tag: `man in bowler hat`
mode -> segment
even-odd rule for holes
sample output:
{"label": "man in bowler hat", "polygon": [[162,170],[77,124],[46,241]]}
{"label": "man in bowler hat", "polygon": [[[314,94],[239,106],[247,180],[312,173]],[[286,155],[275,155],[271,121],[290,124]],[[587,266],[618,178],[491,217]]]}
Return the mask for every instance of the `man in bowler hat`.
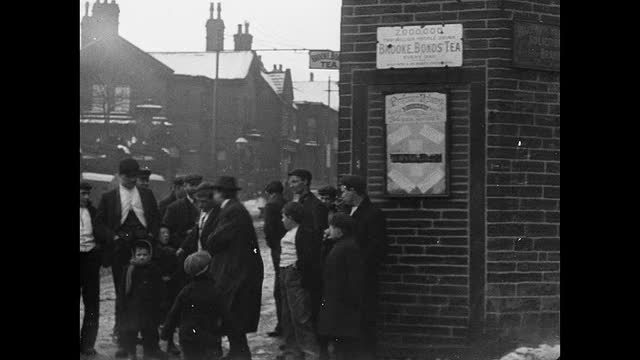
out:
{"label": "man in bowler hat", "polygon": [[147,168],[142,168],[138,173],[137,186],[140,187],[149,189],[150,187],[150,180],[151,170]]}
{"label": "man in bowler hat", "polygon": [[[135,241],[141,239],[148,240],[154,245],[159,230],[160,220],[156,200],[151,190],[136,185],[140,169],[138,162],[132,158],[122,159],[119,165],[118,176],[118,187],[103,194],[100,201],[96,218],[96,222],[101,229],[103,240],[109,251],[105,252],[105,265],[111,265],[116,294],[116,305],[121,296],[121,280],[131,257],[132,247]],[[120,339],[119,326],[122,320],[122,311],[116,306],[114,333]],[[122,347],[118,339],[118,350],[115,357],[125,357],[129,354]]]}
{"label": "man in bowler hat", "polygon": [[[229,312],[229,320],[222,322],[223,333],[229,338],[230,348],[227,358],[236,360],[251,360],[251,355],[247,341],[247,333],[256,332],[260,316],[263,274],[263,264],[252,219],[249,213],[242,203],[237,199],[237,193],[240,189],[236,184],[236,179],[229,176],[220,176],[212,186],[213,194],[213,199],[220,207],[220,211],[213,222],[213,231],[206,239],[203,249],[210,253],[212,257],[210,272],[217,288],[226,302],[225,307]],[[200,191],[197,198],[200,199]]]}

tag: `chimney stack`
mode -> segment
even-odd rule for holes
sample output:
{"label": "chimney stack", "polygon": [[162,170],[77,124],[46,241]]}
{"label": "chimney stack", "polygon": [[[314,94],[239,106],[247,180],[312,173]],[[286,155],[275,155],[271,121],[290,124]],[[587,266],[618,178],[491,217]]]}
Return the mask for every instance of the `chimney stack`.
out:
{"label": "chimney stack", "polygon": [[245,31],[246,32],[242,33],[242,24],[238,24],[238,30],[237,34],[234,34],[234,51],[248,51],[252,49],[252,42],[253,36],[249,32],[249,23],[245,21]]}
{"label": "chimney stack", "polygon": [[206,23],[206,52],[215,51],[222,51],[224,48],[224,22],[221,18],[221,3],[218,3],[217,9],[218,11],[217,18],[214,18],[214,3],[211,1],[209,10],[210,16]]}

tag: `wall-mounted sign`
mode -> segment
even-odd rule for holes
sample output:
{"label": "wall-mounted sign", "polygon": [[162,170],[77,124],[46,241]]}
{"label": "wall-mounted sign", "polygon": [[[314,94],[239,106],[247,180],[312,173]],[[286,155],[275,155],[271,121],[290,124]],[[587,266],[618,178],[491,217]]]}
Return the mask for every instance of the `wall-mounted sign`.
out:
{"label": "wall-mounted sign", "polygon": [[339,51],[323,50],[309,50],[309,69],[339,69]]}
{"label": "wall-mounted sign", "polygon": [[518,20],[514,20],[513,27],[513,65],[517,67],[543,70],[560,71],[560,27],[552,25],[536,23]]}
{"label": "wall-mounted sign", "polygon": [[443,25],[412,26],[398,27],[377,27],[376,69],[403,68],[443,67],[447,66],[452,67],[462,66],[463,52],[463,46],[462,42],[463,28],[462,24],[447,24]]}
{"label": "wall-mounted sign", "polygon": [[448,191],[446,151],[447,147],[447,97],[446,93],[430,92],[418,92],[416,93],[401,93],[386,95],[385,100],[386,146],[387,166],[386,189],[387,195],[398,196],[422,196],[447,195]]}

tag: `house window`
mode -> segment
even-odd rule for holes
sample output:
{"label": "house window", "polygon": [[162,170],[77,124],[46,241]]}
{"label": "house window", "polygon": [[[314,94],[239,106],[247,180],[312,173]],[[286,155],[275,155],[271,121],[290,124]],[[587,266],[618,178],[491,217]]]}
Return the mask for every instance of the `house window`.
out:
{"label": "house window", "polygon": [[130,88],[127,86],[116,86],[114,93],[114,112],[119,112],[128,113],[130,110]]}
{"label": "house window", "polygon": [[92,99],[91,112],[103,112],[107,111],[107,107],[105,101],[107,99],[106,92],[106,85],[92,85]]}
{"label": "house window", "polygon": [[316,119],[314,118],[308,118],[307,121],[307,141],[317,141],[317,126]]}

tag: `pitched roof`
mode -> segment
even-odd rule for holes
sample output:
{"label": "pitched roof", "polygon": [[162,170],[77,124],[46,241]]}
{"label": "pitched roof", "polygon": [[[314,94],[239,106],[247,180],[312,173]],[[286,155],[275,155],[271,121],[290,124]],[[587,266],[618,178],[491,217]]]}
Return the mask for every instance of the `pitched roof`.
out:
{"label": "pitched roof", "polygon": [[[293,81],[294,99],[296,103],[309,102],[314,102],[329,105],[327,96],[328,92],[328,83],[325,81]],[[331,81],[330,88],[331,91],[330,96],[330,107],[338,112],[339,104],[338,81]]]}
{"label": "pitched roof", "polygon": [[91,42],[80,49],[81,62],[83,57],[94,49],[101,45],[105,46],[110,52],[116,51],[112,48],[119,43],[130,49],[135,53],[141,57],[148,60],[152,64],[156,66],[164,72],[167,73],[173,73],[174,71],[171,67],[159,61],[148,53],[138,47],[119,35],[113,36],[106,36]]}
{"label": "pitched roof", "polygon": [[[176,75],[204,76],[215,80],[216,62],[216,52],[149,52],[151,56],[170,67],[174,70]],[[220,62],[218,78],[223,79],[245,79],[248,73],[255,54],[251,51],[220,51],[219,56]]]}
{"label": "pitched roof", "polygon": [[267,81],[271,84],[269,85],[273,84],[273,86],[272,86],[278,95],[282,95],[284,90],[284,85],[286,74],[283,72],[276,72],[274,73],[264,73],[263,77],[266,75],[271,81]]}

